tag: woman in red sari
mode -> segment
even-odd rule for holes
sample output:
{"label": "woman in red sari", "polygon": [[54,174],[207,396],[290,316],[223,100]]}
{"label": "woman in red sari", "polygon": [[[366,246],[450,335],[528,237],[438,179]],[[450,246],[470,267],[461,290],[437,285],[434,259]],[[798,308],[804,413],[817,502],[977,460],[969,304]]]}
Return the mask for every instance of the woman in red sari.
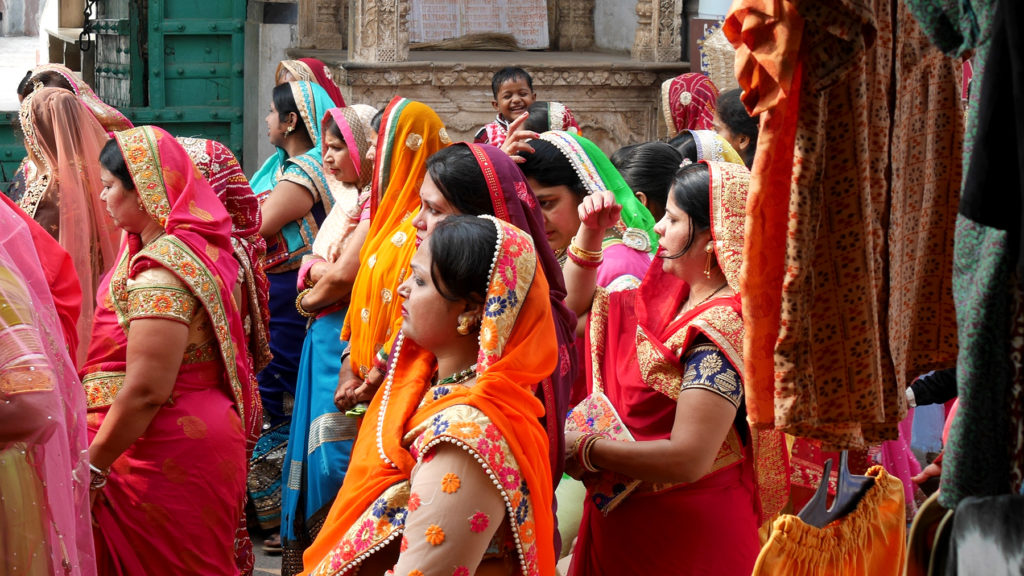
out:
{"label": "woman in red sari", "polygon": [[[741,383],[743,326],[738,283],[743,243],[743,222],[749,173],[744,166],[712,162],[681,168],[669,195],[665,216],[654,229],[660,236],[657,256],[639,288],[612,294],[598,288],[591,314],[588,338],[591,402],[603,392],[634,441],[617,441],[596,433],[566,432],[567,468],[581,476],[588,489],[583,520],[572,560],[572,575],[662,574],[671,575],[711,574],[728,575],[750,574],[759,551],[758,526],[785,503],[785,454],[782,438],[772,431],[752,431],[746,426]],[[609,193],[588,197],[580,207],[581,229],[576,241],[585,258],[598,254],[606,227],[618,219],[618,209]],[[641,482],[623,497],[623,486]]]}
{"label": "woman in red sari", "polygon": [[230,217],[208,183],[200,175],[182,146],[162,129],[145,126],[118,133],[101,155],[103,189],[100,195],[116,224],[128,233],[115,267],[100,292],[88,359],[82,373],[87,396],[97,561],[102,574],[238,574],[233,546],[245,496],[246,446],[258,433],[261,415],[248,359],[241,347],[246,338],[232,292],[238,279],[238,263],[233,255]]}

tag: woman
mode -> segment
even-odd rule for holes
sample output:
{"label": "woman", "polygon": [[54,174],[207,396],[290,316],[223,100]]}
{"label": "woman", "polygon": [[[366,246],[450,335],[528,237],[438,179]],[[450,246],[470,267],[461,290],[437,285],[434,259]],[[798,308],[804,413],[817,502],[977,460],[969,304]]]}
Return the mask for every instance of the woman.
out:
{"label": "woman", "polygon": [[671,145],[661,142],[648,142],[619,148],[611,157],[610,161],[639,200],[651,213],[654,220],[660,220],[664,215],[668,192],[675,175],[684,160],[683,155]]}
{"label": "woman", "polygon": [[501,574],[554,575],[551,481],[545,435],[537,420],[544,410],[530,389],[556,367],[557,352],[552,343],[554,332],[547,282],[537,270],[537,255],[527,234],[492,217],[459,216],[440,222],[412,260],[410,277],[402,283],[403,323],[385,384],[367,411],[368,432],[357,439],[350,471],[321,533],[303,558],[309,574],[341,574],[357,568],[362,575],[405,574],[441,575]]}
{"label": "woman", "polygon": [[759,129],[759,118],[755,116],[751,117],[740,99],[741,90],[738,88],[724,92],[719,96],[716,109],[714,113],[714,131],[728,142],[735,151],[739,153],[747,167],[751,167],[756,153]]}
{"label": "woman", "polygon": [[100,196],[114,220],[128,235],[120,256],[101,293],[88,360],[82,372],[88,403],[92,497],[98,564],[102,574],[238,574],[233,546],[245,496],[246,446],[258,434],[261,417],[258,400],[252,394],[252,377],[247,356],[238,350],[246,335],[232,293],[238,279],[238,264],[233,255],[230,217],[206,181],[199,174],[181,145],[161,128],[145,126],[117,133],[101,154],[103,186]]}
{"label": "woman", "polygon": [[712,130],[685,130],[674,138],[670,140],[669,144],[677,149],[682,156],[684,164],[697,162],[701,160],[745,164],[744,159],[736,152],[731,143],[721,135]]}
{"label": "woman", "polygon": [[84,297],[78,322],[78,347],[73,356],[79,366],[84,360],[91,332],[94,302],[103,274],[113,265],[119,241],[119,233],[95,194],[102,186],[99,167],[95,161],[108,138],[103,128],[83,106],[74,94],[60,88],[43,88],[33,92],[22,102],[20,117],[29,163],[33,170],[26,183],[26,191],[18,205],[49,232],[71,256]]}
{"label": "woman", "polygon": [[531,131],[537,134],[554,130],[571,132],[575,134],[579,133],[580,127],[570,109],[560,102],[537,101],[530,105],[527,110],[528,116],[521,126],[522,130]]}
{"label": "woman", "polygon": [[[758,526],[786,502],[785,444],[774,431],[751,431],[745,423],[741,382],[743,329],[738,288],[748,170],[735,164],[703,163],[682,168],[668,198],[666,214],[655,229],[660,234],[657,256],[639,289],[616,293],[599,290],[590,317],[588,368],[591,394],[582,406],[599,405],[597,393],[604,394],[635,442],[611,440],[601,435],[602,426],[581,435],[586,424],[566,433],[566,462],[589,488],[571,574],[750,574],[759,551]],[[605,228],[616,220],[618,209],[609,193],[589,197],[579,209],[583,226],[576,240],[581,249],[599,251]],[[668,519],[672,529],[649,530],[651,518]],[[630,485],[639,480],[632,493],[607,488],[616,484]],[[620,497],[617,506],[609,504],[610,497]],[[574,413],[569,422],[580,423]]]}
{"label": "woman", "polygon": [[277,85],[295,81],[306,81],[315,83],[321,86],[327,93],[336,107],[346,107],[345,102],[339,88],[326,65],[320,60],[312,58],[303,58],[296,60],[284,60],[280,62],[275,73],[275,80]]}
{"label": "woman", "polygon": [[[348,345],[339,339],[352,285],[359,263],[359,252],[369,227],[369,220],[359,226],[359,215],[369,196],[368,186],[372,173],[372,163],[366,154],[370,147],[368,122],[376,111],[369,107],[361,113],[354,107],[332,108],[324,116],[322,124],[324,168],[334,180],[362,196],[345,206],[336,206],[317,235],[313,258],[304,262],[297,278],[302,287],[295,304],[310,319],[301,355],[292,423],[283,470],[281,535],[283,548],[282,574],[296,574],[302,570],[302,553],[314,539],[344,479],[359,421],[340,412],[334,404],[334,394],[343,354]],[[316,253],[323,254],[323,246],[338,246],[340,255],[330,264]],[[327,226],[332,219],[337,221],[337,226]]]}
{"label": "woman", "polygon": [[346,316],[341,338],[349,343],[349,354],[343,359],[335,400],[340,409],[347,410],[359,403],[368,401],[383,381],[389,351],[400,330],[402,320],[397,289],[408,273],[408,266],[414,252],[416,231],[411,222],[419,205],[419,191],[426,173],[425,165],[427,158],[451,142],[439,117],[426,105],[396,96],[385,109],[379,133],[369,211],[370,226],[360,254],[360,267],[353,286],[350,307],[351,313]]}
{"label": "woman", "polygon": [[75,575],[96,575],[95,557],[88,505],[88,468],[84,394],[67,350],[63,333],[29,227],[12,205],[0,202],[0,342],[0,453],[0,558],[6,573],[36,576]]}
{"label": "woman", "polygon": [[117,109],[101,100],[87,83],[79,79],[75,73],[65,66],[60,64],[48,63],[35,68],[32,72],[32,77],[28,83],[30,89],[34,89],[37,83],[45,87],[58,87],[72,91],[110,135],[114,132],[132,128],[133,124]]}
{"label": "woman", "polygon": [[458,214],[495,216],[529,233],[537,250],[540,265],[549,284],[552,312],[556,325],[559,364],[554,372],[536,387],[535,394],[545,404],[545,416],[542,421],[548,433],[552,470],[556,481],[561,478],[563,433],[561,428],[568,405],[572,384],[576,376],[575,357],[569,354],[574,342],[576,317],[564,304],[565,292],[561,271],[544,235],[543,218],[539,205],[524,177],[510,158],[497,147],[459,143],[435,153],[427,162],[427,175],[420,191],[421,207],[412,224],[417,230],[417,245],[428,238],[437,224],[449,215]]}
{"label": "woman", "polygon": [[[270,142],[278,148],[251,179],[251,186],[261,203],[260,235],[268,241],[266,271],[270,284],[270,347],[274,358],[258,376],[260,393],[267,423],[253,456],[249,477],[249,489],[260,525],[265,530],[276,530],[280,524],[282,464],[286,451],[293,402],[307,320],[296,310],[296,283],[303,256],[311,252],[313,241],[335,201],[323,171],[320,149],[321,139],[319,120],[333,104],[327,94],[319,85],[299,80],[275,87],[270,111],[266,118]],[[278,536],[273,535],[266,544],[268,551],[279,551]]]}
{"label": "woman", "polygon": [[662,98],[662,108],[668,132],[672,137],[685,130],[711,130],[714,125],[714,118],[719,91],[712,81],[702,73],[686,73],[663,82],[661,90]]}

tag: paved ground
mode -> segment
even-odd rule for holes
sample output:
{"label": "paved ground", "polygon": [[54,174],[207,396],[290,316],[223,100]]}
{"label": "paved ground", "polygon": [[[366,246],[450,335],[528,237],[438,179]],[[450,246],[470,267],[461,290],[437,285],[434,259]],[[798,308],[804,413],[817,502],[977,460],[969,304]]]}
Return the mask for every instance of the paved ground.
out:
{"label": "paved ground", "polygon": [[39,39],[34,37],[0,37],[0,66],[0,111],[12,111],[18,109],[17,86],[27,71],[35,67],[37,60],[37,51],[40,47]]}
{"label": "paved ground", "polygon": [[256,567],[254,571],[254,576],[281,576],[281,555],[270,556],[263,552],[261,547],[263,542],[263,538],[258,536],[253,537],[254,550],[256,557]]}

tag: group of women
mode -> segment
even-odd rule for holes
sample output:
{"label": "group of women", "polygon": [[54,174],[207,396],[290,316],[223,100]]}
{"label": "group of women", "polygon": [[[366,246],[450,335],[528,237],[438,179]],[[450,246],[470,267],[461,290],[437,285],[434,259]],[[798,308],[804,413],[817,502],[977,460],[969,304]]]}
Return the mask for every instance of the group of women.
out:
{"label": "group of women", "polygon": [[[422,103],[396,97],[381,111],[362,105],[346,106],[322,62],[283,61],[266,122],[275,153],[247,180],[229,149],[214,141],[174,137],[159,127],[106,126],[80,89],[36,72],[28,80],[21,112],[29,158],[21,172],[21,209],[5,203],[0,247],[1,413],[27,414],[23,419],[0,418],[0,474],[5,486],[0,523],[29,526],[20,538],[0,537],[0,554],[29,573],[232,574],[251,572],[253,559],[246,518],[247,500],[260,527],[281,535],[285,574],[553,574],[562,550],[573,551],[570,574],[750,572],[759,548],[757,529],[785,502],[784,447],[773,434],[747,428],[743,409],[741,308],[738,287],[749,157],[757,140],[735,124],[722,136],[706,128],[721,123],[710,90],[698,91],[691,76],[670,80],[672,142],[640,144],[609,157],[577,131],[515,131],[503,147],[451,142],[439,115]],[[61,270],[75,270],[81,287],[62,284]],[[8,497],[9,478],[24,488]]]}

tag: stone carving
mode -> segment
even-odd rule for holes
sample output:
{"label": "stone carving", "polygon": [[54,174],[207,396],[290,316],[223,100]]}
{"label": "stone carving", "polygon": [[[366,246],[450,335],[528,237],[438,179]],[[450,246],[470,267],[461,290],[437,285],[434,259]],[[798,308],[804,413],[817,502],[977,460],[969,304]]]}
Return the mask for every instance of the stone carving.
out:
{"label": "stone carving", "polygon": [[348,0],[300,0],[299,5],[298,38],[299,47],[304,48],[340,50],[345,47],[347,17],[348,11]]}
{"label": "stone carving", "polygon": [[637,60],[657,62],[669,62],[680,61],[682,52],[681,36],[683,0],[638,0],[637,5],[638,25],[631,57]]}
{"label": "stone carving", "polygon": [[409,10],[409,0],[351,0],[350,8],[351,22],[349,26],[349,57],[354,62],[377,63],[400,62],[408,60],[409,36],[406,20]]}
{"label": "stone carving", "polygon": [[595,0],[552,0],[556,5],[556,22],[554,27],[557,38],[555,45],[559,51],[584,51],[594,48],[594,16]]}

